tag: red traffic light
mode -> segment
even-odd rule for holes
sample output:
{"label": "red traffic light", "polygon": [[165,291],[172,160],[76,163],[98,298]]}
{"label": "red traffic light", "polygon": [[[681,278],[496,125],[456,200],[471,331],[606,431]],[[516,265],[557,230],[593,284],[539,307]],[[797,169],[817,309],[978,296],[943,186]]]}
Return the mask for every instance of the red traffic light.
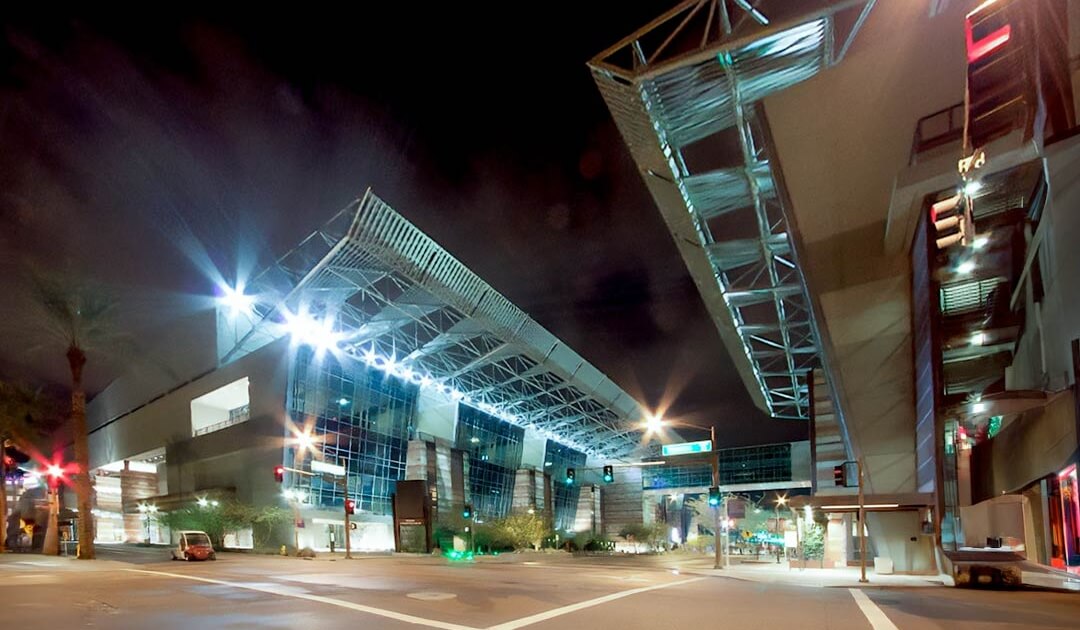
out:
{"label": "red traffic light", "polygon": [[842,464],[834,467],[834,485],[841,487],[847,487],[846,470],[846,466]]}
{"label": "red traffic light", "polygon": [[46,470],[48,486],[51,490],[55,490],[58,488],[61,481],[64,477],[64,468],[59,465],[54,463],[49,465]]}
{"label": "red traffic light", "polygon": [[279,465],[274,467],[274,478],[277,483],[282,483],[284,478],[285,466]]}
{"label": "red traffic light", "polygon": [[355,512],[355,501],[351,499],[345,500],[345,513],[352,516]]}

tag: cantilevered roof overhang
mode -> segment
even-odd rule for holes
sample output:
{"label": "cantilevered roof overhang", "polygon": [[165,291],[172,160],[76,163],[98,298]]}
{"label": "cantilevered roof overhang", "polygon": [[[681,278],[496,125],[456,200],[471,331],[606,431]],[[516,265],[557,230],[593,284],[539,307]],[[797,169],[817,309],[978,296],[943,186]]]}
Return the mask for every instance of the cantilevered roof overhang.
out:
{"label": "cantilevered roof overhang", "polygon": [[518,424],[538,430],[543,435],[602,459],[624,459],[640,448],[644,410],[638,402],[568,346],[550,333],[374,194],[369,191],[253,280],[248,291],[254,298],[250,327],[222,357],[223,364],[290,332],[290,325],[311,328],[312,345],[344,354]]}
{"label": "cantilevered roof overhang", "polygon": [[669,228],[727,348],[756,404],[775,418],[809,419],[810,411],[808,372],[826,362],[813,300],[801,270],[791,214],[761,102],[765,97],[805,80],[842,59],[875,0],[692,0],[682,3],[594,58],[588,66]]}

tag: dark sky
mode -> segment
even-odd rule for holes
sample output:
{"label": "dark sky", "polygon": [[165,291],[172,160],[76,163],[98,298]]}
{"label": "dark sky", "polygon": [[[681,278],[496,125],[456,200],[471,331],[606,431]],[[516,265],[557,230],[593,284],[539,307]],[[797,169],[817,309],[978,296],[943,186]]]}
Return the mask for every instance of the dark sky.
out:
{"label": "dark sky", "polygon": [[[27,17],[0,22],[0,288],[7,297],[0,306],[0,371],[16,378],[63,380],[62,358],[29,351],[34,335],[18,285],[18,269],[28,260],[45,267],[74,270],[108,284],[124,301],[125,324],[142,340],[168,341],[170,327],[201,306],[214,287],[205,270],[214,266],[232,279],[240,268],[261,267],[296,243],[369,186],[500,291],[647,405],[671,399],[670,415],[720,427],[724,444],[804,438],[805,426],[771,421],[753,407],[585,66],[586,60],[668,8],[670,2],[589,2],[476,5],[405,3],[342,14],[330,9],[193,16],[157,12]],[[89,384],[101,388],[121,367],[90,359]]]}

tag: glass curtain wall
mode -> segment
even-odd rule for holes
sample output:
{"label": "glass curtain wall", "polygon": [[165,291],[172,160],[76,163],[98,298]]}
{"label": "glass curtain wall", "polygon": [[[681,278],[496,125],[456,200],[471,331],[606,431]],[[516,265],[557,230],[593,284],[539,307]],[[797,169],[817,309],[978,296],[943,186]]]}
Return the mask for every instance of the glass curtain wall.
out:
{"label": "glass curtain wall", "polygon": [[586,454],[549,439],[546,443],[545,454],[545,471],[551,475],[552,482],[553,524],[554,529],[558,531],[573,531],[581,488],[579,483],[570,484],[566,483],[566,468],[575,468],[577,472],[581,472],[586,462]]}
{"label": "glass curtain wall", "polygon": [[524,429],[462,403],[459,407],[456,443],[456,448],[468,453],[468,478],[472,505],[479,521],[501,518],[510,512],[516,472],[521,464],[524,436]]}
{"label": "glass curtain wall", "polygon": [[[348,496],[357,502],[357,510],[380,515],[392,514],[391,498],[396,482],[405,477],[407,444],[415,430],[417,386],[345,358],[340,361],[328,355],[316,358],[310,348],[302,347],[297,351],[292,373],[288,409],[292,420],[299,430],[309,429],[314,447],[306,451],[293,446],[286,448],[284,465],[310,472],[313,459],[345,467],[347,472]],[[319,473],[313,476],[294,474],[287,475],[287,487],[302,491],[307,501],[320,508],[343,508],[346,493],[343,478]]]}

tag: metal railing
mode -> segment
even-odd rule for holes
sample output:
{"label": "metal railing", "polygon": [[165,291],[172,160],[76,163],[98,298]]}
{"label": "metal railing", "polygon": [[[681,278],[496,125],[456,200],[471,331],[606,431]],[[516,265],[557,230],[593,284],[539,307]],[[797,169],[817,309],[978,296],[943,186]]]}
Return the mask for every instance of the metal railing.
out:
{"label": "metal railing", "polygon": [[961,102],[923,117],[917,122],[908,165],[915,165],[920,154],[945,145],[962,140],[964,124],[964,103]]}
{"label": "metal railing", "polygon": [[230,410],[228,419],[220,422],[197,429],[193,432],[193,436],[196,437],[218,431],[240,423],[246,422],[250,416],[249,404]]}

